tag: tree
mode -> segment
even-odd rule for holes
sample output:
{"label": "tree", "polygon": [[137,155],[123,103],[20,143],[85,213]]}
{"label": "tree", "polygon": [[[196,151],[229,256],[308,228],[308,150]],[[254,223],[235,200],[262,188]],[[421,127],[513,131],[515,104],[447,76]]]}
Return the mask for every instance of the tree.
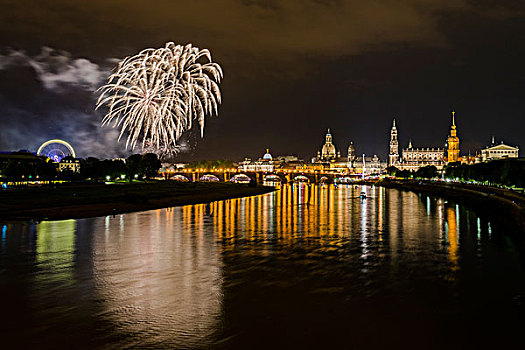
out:
{"label": "tree", "polygon": [[36,169],[36,173],[39,178],[40,179],[45,180],[49,180],[54,179],[57,175],[57,168],[55,164],[56,163],[43,161],[37,164]]}
{"label": "tree", "polygon": [[445,176],[448,178],[459,178],[459,179],[482,182],[487,182],[491,184],[497,184],[510,186],[525,187],[525,161],[521,159],[506,159],[504,160],[500,160],[470,165],[453,163],[449,165],[445,170]]}
{"label": "tree", "polygon": [[101,167],[102,171],[101,174],[104,178],[108,176],[111,178],[116,178],[121,176],[121,175],[126,173],[127,169],[126,164],[121,160],[109,160],[107,159],[101,162]]}
{"label": "tree", "polygon": [[142,156],[140,163],[140,173],[144,175],[148,179],[157,175],[159,170],[162,166],[161,163],[156,154],[152,153],[147,153]]}
{"label": "tree", "polygon": [[391,167],[387,167],[386,170],[387,174],[391,176],[396,176],[397,172],[399,172],[399,169],[394,166],[389,166]]}
{"label": "tree", "polygon": [[400,170],[396,172],[396,176],[398,177],[405,178],[411,178],[413,177],[413,173],[409,170]]}
{"label": "tree", "polygon": [[80,169],[81,177],[85,179],[90,179],[95,180],[102,177],[103,170],[101,161],[98,159],[93,157],[89,157],[86,159],[81,160]]}
{"label": "tree", "polygon": [[417,170],[415,174],[416,178],[422,178],[429,179],[434,178],[438,176],[438,172],[436,167],[432,165],[422,167]]}
{"label": "tree", "polygon": [[2,169],[2,172],[5,177],[17,179],[22,178],[22,176],[26,177],[30,175],[31,169],[29,165],[25,162],[21,162],[13,159],[9,159],[4,165]]}
{"label": "tree", "polygon": [[135,175],[142,175],[141,172],[141,165],[142,155],[138,154],[133,154],[126,159],[126,163],[125,165],[126,169],[126,173],[128,177],[129,182],[131,182],[135,177]]}

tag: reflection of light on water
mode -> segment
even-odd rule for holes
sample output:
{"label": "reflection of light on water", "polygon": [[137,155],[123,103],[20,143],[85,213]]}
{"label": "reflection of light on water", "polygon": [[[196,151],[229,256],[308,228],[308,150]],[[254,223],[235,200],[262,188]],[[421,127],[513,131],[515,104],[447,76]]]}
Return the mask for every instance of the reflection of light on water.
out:
{"label": "reflection of light on water", "polygon": [[449,207],[447,210],[447,215],[448,241],[449,245],[448,247],[449,259],[453,265],[452,270],[456,270],[459,268],[458,261],[459,260],[458,255],[458,231],[457,220],[458,220],[456,215],[457,211]]}
{"label": "reflection of light on water", "polygon": [[3,225],[2,228],[2,249],[5,245],[6,241],[7,225]]}
{"label": "reflection of light on water", "polygon": [[361,258],[363,259],[367,259],[368,257],[368,242],[367,231],[366,227],[368,220],[368,216],[367,205],[362,200],[361,211],[361,249],[362,247]]}
{"label": "reflection of light on water", "polygon": [[[104,217],[77,221],[79,243],[74,242],[75,224],[66,229],[72,233],[63,242],[64,250],[51,247],[44,233],[58,231],[44,225],[38,229],[38,247],[36,256],[40,259],[49,251],[64,262],[65,270],[71,270],[75,246],[85,253],[79,261],[90,266],[86,269],[79,264],[74,276],[65,274],[68,279],[89,280],[85,295],[97,305],[93,309],[97,323],[124,347],[199,348],[213,347],[224,328],[238,327],[237,321],[244,322],[245,301],[265,299],[267,290],[280,291],[282,286],[301,286],[304,277],[314,280],[312,288],[336,285],[348,297],[365,293],[384,294],[388,300],[398,291],[415,295],[413,281],[426,284],[421,288],[427,293],[426,282],[435,276],[437,289],[446,293],[458,275],[454,271],[462,264],[468,264],[472,244],[476,245],[476,220],[478,241],[487,228],[487,221],[473,216],[470,232],[467,225],[469,212],[442,201],[405,192],[378,187],[369,189],[370,196],[362,202],[359,197],[362,188],[355,186],[299,186],[283,185],[282,189],[265,195],[155,211]],[[0,225],[1,232],[8,240],[12,237],[11,228]],[[468,232],[458,240],[460,229]],[[438,239],[447,228],[446,238]],[[433,299],[434,285],[429,295]],[[223,290],[228,293],[228,298],[223,297]],[[55,275],[51,264],[48,270]],[[237,309],[244,314],[236,320],[239,315]],[[37,279],[44,288],[48,286]],[[437,307],[429,297],[432,307]]]}
{"label": "reflection of light on water", "polygon": [[443,240],[445,234],[444,229],[444,221],[443,214],[444,208],[443,201],[442,199],[438,199],[437,203],[438,207],[438,214],[439,230],[440,240]]}
{"label": "reflection of light on water", "polygon": [[76,220],[65,220],[61,221],[43,221],[37,225],[36,256],[36,262],[43,273],[37,275],[37,282],[42,283],[46,283],[71,280],[73,275],[73,270],[75,246],[75,236]]}
{"label": "reflection of light on water", "polygon": [[[112,321],[119,332],[134,334],[147,334],[147,343],[141,343],[142,337],[138,337],[135,345],[150,346],[157,344],[170,344],[174,347],[181,344],[185,346],[205,346],[210,340],[210,335],[217,329],[221,313],[222,297],[222,264],[215,236],[206,234],[213,226],[217,231],[216,220],[212,223],[205,221],[206,204],[130,214],[118,218],[102,218],[96,222],[104,229],[108,229],[107,239],[102,235],[95,235],[93,239],[94,251],[93,259],[95,279],[98,292],[104,301],[102,317]],[[218,202],[211,205],[213,213],[223,213],[224,202]],[[121,227],[124,227],[124,239],[119,239]],[[138,224],[132,223],[139,217]],[[225,217],[230,222],[231,217]],[[168,227],[167,222],[173,222]],[[222,230],[228,229],[222,225]]]}
{"label": "reflection of light on water", "polygon": [[105,232],[106,240],[109,234],[109,228],[110,220],[110,216],[106,216],[105,219]]}
{"label": "reflection of light on water", "polygon": [[477,238],[478,242],[480,240],[481,232],[481,220],[478,216],[477,221]]}
{"label": "reflection of light on water", "polygon": [[[384,189],[383,187],[379,187],[378,204],[378,213],[377,228],[379,237],[378,238],[381,243],[383,242],[383,232],[384,228],[383,225],[384,205]],[[381,247],[379,248],[382,248],[382,244]]]}
{"label": "reflection of light on water", "polygon": [[327,214],[328,222],[328,226],[329,234],[333,236],[335,233],[335,227],[334,223],[335,219],[335,215],[333,214],[337,214],[335,210],[335,191],[332,187],[329,190],[329,199],[328,216]]}

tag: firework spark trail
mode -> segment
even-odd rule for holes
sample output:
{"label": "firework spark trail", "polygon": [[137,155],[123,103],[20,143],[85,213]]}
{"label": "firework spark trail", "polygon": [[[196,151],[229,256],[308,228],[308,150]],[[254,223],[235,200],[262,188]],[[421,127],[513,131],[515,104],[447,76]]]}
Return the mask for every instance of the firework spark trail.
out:
{"label": "firework spark trail", "polygon": [[164,48],[143,50],[139,54],[126,58],[120,62],[116,70],[108,79],[107,84],[98,89],[101,93],[97,101],[96,108],[108,105],[108,110],[102,121],[102,126],[109,125],[120,128],[119,141],[127,131],[126,147],[134,148],[142,137],[142,147],[154,147],[158,150],[176,149],[178,140],[185,131],[191,128],[193,119],[197,119],[203,136],[205,119],[205,115],[217,115],[221,97],[219,85],[223,75],[221,67],[212,61],[209,50],[196,48],[190,44],[183,46],[168,42]]}

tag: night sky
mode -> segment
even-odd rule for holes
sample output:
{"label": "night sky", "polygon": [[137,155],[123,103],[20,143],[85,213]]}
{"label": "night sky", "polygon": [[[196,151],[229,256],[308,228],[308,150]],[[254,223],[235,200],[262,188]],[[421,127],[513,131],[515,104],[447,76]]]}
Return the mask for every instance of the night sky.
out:
{"label": "night sky", "polygon": [[94,155],[101,158],[125,155],[125,142],[116,143],[118,131],[100,127],[101,114],[94,111],[95,92],[119,60],[149,47],[161,47],[170,40],[178,44],[190,43],[210,50],[213,58],[225,71],[221,87],[223,100],[218,117],[207,118],[203,140],[197,130],[185,136],[189,150],[179,156],[179,160],[260,157],[268,147],[274,155],[295,154],[309,160],[322,145],[327,128],[331,128],[336,146],[344,156],[350,140],[354,142],[358,154],[386,156],[392,119],[396,117],[401,146],[405,147],[410,137],[415,147],[443,147],[450,127],[450,112],[455,109],[462,154],[474,153],[489,143],[493,135],[511,145],[525,146],[525,1],[393,0],[388,1],[300,0],[218,0],[214,1],[64,0],[31,1],[25,0],[0,0],[0,150],[37,149],[40,143],[51,138],[61,138],[72,143],[80,157]]}

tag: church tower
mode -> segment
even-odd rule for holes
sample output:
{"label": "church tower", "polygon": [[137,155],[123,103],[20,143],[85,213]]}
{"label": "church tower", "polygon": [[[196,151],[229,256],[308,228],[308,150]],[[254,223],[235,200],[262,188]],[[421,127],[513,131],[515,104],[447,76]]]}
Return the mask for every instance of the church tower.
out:
{"label": "church tower", "polygon": [[447,141],[447,161],[448,163],[455,162],[459,161],[460,145],[459,137],[457,136],[457,132],[455,122],[455,111],[452,111],[452,124],[450,134]]}
{"label": "church tower", "polygon": [[393,123],[393,125],[391,131],[390,149],[389,156],[389,166],[394,166],[398,163],[399,159],[399,150],[397,132],[396,124],[394,118]]}
{"label": "church tower", "polygon": [[350,162],[354,161],[356,157],[355,154],[355,148],[352,141],[350,141],[350,143],[348,147],[348,162]]}

